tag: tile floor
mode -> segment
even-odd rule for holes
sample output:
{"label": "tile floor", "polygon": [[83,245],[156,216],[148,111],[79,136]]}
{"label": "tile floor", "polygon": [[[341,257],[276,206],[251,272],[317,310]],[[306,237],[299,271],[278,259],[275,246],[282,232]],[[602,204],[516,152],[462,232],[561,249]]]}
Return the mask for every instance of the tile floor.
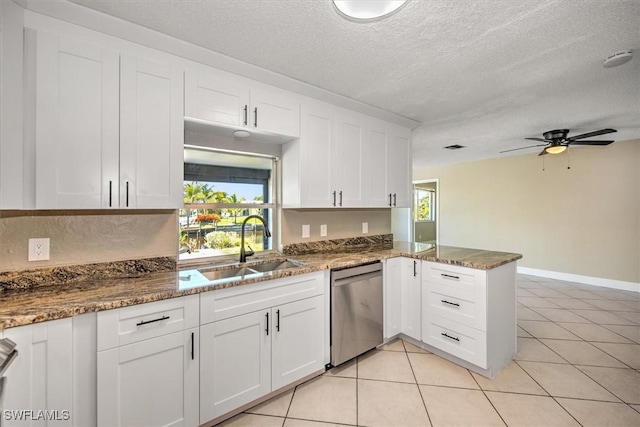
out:
{"label": "tile floor", "polygon": [[330,371],[223,423],[226,427],[249,426],[308,427],[353,426],[554,426],[640,426],[640,294],[612,289],[522,275],[518,275],[518,354],[516,360],[493,379],[489,380],[401,340],[397,340]]}

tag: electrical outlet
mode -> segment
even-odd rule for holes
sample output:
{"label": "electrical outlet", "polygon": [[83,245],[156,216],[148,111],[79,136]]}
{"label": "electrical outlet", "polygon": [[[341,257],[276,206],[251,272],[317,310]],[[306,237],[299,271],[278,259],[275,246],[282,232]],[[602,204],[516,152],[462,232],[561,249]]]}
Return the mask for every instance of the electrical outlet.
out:
{"label": "electrical outlet", "polygon": [[363,222],[362,225],[362,232],[363,234],[367,234],[368,232],[368,222]]}
{"label": "electrical outlet", "polygon": [[320,227],[320,236],[322,237],[327,236],[327,226],[326,224],[322,224]]}
{"label": "electrical outlet", "polygon": [[310,225],[306,224],[308,225],[302,225],[302,238],[309,238],[310,236]]}
{"label": "electrical outlet", "polygon": [[50,238],[31,238],[28,242],[28,261],[44,261],[50,259]]}

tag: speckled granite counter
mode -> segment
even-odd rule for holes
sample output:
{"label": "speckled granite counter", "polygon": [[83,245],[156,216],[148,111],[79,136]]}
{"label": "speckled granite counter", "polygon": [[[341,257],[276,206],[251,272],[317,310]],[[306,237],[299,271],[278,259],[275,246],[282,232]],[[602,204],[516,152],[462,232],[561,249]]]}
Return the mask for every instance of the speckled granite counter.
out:
{"label": "speckled granite counter", "polygon": [[[93,312],[138,304],[230,287],[260,282],[277,278],[336,268],[346,267],[392,257],[402,256],[480,269],[490,269],[521,259],[521,254],[487,251],[417,243],[393,242],[384,249],[374,248],[348,252],[328,252],[294,255],[290,254],[285,257],[304,263],[302,267],[249,276],[241,280],[229,279],[218,281],[210,281],[195,266],[173,271],[137,272],[136,277],[116,278],[90,277],[68,281],[63,284],[33,286],[28,289],[4,286],[0,292],[0,331],[7,328]],[[257,259],[251,262],[267,261],[273,257],[284,258],[283,254]],[[14,276],[14,282],[25,278]],[[235,267],[227,263],[226,268]]]}

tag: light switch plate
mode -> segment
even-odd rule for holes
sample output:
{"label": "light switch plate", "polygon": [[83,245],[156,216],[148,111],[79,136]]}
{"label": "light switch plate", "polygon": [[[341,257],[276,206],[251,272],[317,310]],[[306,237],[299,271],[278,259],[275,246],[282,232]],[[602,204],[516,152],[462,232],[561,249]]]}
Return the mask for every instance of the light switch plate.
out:
{"label": "light switch plate", "polygon": [[302,225],[302,238],[309,238],[310,236],[310,225],[306,224],[307,225]]}
{"label": "light switch plate", "polygon": [[50,259],[50,238],[31,238],[28,242],[28,261],[44,261]]}
{"label": "light switch plate", "polygon": [[362,225],[362,232],[363,234],[367,234],[368,232],[368,222],[363,222]]}
{"label": "light switch plate", "polygon": [[326,224],[322,224],[320,227],[320,236],[322,237],[327,236],[327,226]]}

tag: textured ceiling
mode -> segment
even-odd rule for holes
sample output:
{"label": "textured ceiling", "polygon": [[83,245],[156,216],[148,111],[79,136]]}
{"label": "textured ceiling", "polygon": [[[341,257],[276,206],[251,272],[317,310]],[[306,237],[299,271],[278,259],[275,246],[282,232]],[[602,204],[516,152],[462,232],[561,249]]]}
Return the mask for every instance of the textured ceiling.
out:
{"label": "textured ceiling", "polygon": [[[531,152],[537,154],[535,149],[502,154],[498,151],[530,145],[523,137],[539,137],[543,132],[558,128],[570,128],[572,135],[607,127],[619,129],[614,140],[640,139],[640,0],[588,0],[412,0],[399,12],[381,21],[370,23],[354,23],[340,16],[329,0],[74,0],[78,3],[275,72],[421,122],[414,132],[414,167],[466,161]],[[617,68],[603,69],[602,62],[611,53],[632,48],[637,56],[630,62]],[[441,148],[453,144],[466,145],[464,150],[451,151]],[[587,147],[580,149],[603,150],[607,147]]]}

